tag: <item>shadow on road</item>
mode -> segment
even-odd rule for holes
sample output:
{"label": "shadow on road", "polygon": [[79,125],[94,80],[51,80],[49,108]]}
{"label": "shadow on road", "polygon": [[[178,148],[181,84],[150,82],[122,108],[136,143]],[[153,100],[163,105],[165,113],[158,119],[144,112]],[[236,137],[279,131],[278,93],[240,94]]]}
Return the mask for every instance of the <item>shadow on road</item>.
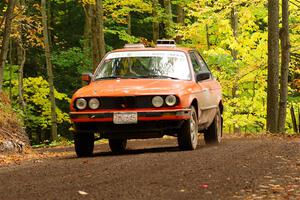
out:
{"label": "shadow on road", "polygon": [[137,149],[129,149],[124,152],[125,153],[117,154],[113,153],[109,151],[110,152],[96,152],[94,153],[94,157],[101,156],[114,156],[131,155],[143,154],[150,153],[154,153],[171,152],[175,152],[180,151],[178,147],[155,147],[155,148]]}
{"label": "shadow on road", "polygon": [[[99,148],[95,149],[93,156],[90,158],[101,157],[105,157],[122,156],[135,155],[153,153],[164,153],[185,152],[193,152],[191,151],[182,151],[177,147],[179,146],[169,146],[167,147],[153,147],[138,149],[128,149],[123,153],[118,154],[112,152],[107,149],[104,150]],[[204,145],[198,145],[196,151],[204,148],[206,146]],[[66,157],[63,159],[79,159],[75,156],[77,155],[75,155],[71,157]]]}

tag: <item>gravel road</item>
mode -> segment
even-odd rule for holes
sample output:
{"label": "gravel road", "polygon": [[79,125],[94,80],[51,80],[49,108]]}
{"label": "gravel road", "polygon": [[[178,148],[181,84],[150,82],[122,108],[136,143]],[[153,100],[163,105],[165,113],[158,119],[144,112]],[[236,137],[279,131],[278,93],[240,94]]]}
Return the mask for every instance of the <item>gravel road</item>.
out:
{"label": "gravel road", "polygon": [[65,152],[74,152],[72,148],[63,148],[47,149],[38,151],[56,151],[62,155],[54,158],[28,161],[19,165],[0,167],[0,199],[6,200],[13,199],[113,199],[119,200],[124,199],[170,199],[174,200],[203,199],[291,199],[300,200],[300,139],[260,138],[226,138],[219,146],[205,146],[203,139],[199,139],[199,145],[196,151],[178,151],[176,140],[172,139],[160,139],[133,141],[129,141],[129,150],[123,155],[115,155],[111,154],[106,144],[96,145],[94,158],[76,158],[74,154]]}

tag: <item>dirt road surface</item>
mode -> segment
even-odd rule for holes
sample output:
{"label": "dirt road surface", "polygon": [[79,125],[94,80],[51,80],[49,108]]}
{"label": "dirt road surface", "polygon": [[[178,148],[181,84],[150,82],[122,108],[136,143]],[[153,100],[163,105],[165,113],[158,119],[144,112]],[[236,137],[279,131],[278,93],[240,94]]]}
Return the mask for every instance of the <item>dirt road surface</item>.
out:
{"label": "dirt road surface", "polygon": [[152,199],[170,199],[174,200],[203,199],[283,199],[300,200],[300,139],[260,138],[232,138],[224,139],[222,144],[217,146],[206,146],[201,138],[200,143],[196,151],[178,151],[176,140],[170,139],[160,139],[136,141],[129,141],[129,150],[123,155],[115,155],[111,154],[106,144],[97,145],[94,156],[90,158],[76,158],[72,147],[50,149],[38,151],[56,151],[62,155],[54,158],[27,161],[19,165],[7,166],[0,167],[0,199],[6,200],[13,199],[114,199]]}

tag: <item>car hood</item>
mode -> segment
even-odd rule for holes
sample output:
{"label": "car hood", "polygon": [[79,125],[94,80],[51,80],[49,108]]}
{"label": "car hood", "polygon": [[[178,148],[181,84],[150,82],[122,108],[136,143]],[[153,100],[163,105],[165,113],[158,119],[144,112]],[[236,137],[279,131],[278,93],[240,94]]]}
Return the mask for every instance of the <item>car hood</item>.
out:
{"label": "car hood", "polygon": [[178,94],[185,90],[187,90],[192,87],[193,83],[192,81],[179,80],[151,79],[116,79],[112,80],[104,80],[91,82],[89,85],[82,88],[75,93],[75,96],[80,97],[103,96],[129,96],[145,95],[168,94]]}

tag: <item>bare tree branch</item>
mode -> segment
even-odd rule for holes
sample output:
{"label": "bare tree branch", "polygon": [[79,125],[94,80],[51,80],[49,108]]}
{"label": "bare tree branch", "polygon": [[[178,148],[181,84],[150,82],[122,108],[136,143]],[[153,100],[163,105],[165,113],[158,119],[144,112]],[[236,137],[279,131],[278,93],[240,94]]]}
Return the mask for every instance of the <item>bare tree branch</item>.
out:
{"label": "bare tree branch", "polygon": [[297,4],[291,1],[289,2],[294,5],[299,8],[300,8],[300,5]]}

